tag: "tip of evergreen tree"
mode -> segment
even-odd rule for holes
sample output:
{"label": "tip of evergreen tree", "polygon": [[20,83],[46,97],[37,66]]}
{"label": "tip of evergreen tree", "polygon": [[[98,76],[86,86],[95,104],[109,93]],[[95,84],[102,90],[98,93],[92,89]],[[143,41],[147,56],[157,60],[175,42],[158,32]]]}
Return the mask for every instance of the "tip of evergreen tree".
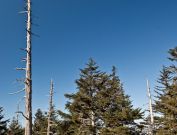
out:
{"label": "tip of evergreen tree", "polygon": [[172,61],[177,61],[177,46],[174,48],[169,50],[169,53],[171,57],[168,58]]}

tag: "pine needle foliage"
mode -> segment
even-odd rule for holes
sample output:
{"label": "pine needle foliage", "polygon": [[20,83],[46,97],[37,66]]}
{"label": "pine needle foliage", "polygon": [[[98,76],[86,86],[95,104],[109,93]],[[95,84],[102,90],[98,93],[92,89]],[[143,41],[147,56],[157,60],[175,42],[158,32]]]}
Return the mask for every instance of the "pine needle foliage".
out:
{"label": "pine needle foliage", "polygon": [[[157,98],[155,104],[155,108],[156,112],[160,115],[158,122],[157,133],[158,134],[160,135],[163,131],[164,134],[175,135],[177,134],[177,69],[175,65],[170,65],[172,66],[164,67],[163,66],[160,77],[158,81],[159,82],[159,86],[156,88]],[[170,49],[169,54],[170,52],[170,60],[176,62],[177,58],[177,47],[173,48],[175,49]]]}
{"label": "pine needle foliage", "polygon": [[17,119],[14,117],[13,118],[9,126],[8,131],[8,135],[24,135],[24,128],[22,128],[22,127],[19,123]]}
{"label": "pine needle foliage", "polygon": [[[48,120],[48,116],[47,112],[43,112],[41,109],[37,109],[36,114],[35,112],[35,117],[33,127],[33,135],[42,135],[47,134]],[[52,126],[51,127],[51,132],[52,132],[51,134],[57,133],[60,127],[59,128],[60,124],[57,118],[57,116],[55,110],[55,106],[52,106],[51,121]]]}
{"label": "pine needle foliage", "polygon": [[132,134],[137,131],[130,127],[136,126],[135,120],[142,118],[143,113],[142,113],[140,108],[138,108],[134,109],[132,104],[129,98],[131,98],[129,96],[125,94],[122,83],[121,82],[119,78],[116,74],[116,69],[114,66],[112,69],[112,74],[109,75],[109,78],[106,85],[105,89],[101,89],[103,90],[98,93],[97,102],[98,100],[98,105],[100,105],[100,115],[101,113],[103,123],[102,134],[108,134],[108,133],[112,135],[117,134]]}
{"label": "pine needle foliage", "polygon": [[40,135],[47,134],[47,116],[43,113],[41,109],[37,109],[36,113],[35,114],[35,118],[33,128],[33,135]]}
{"label": "pine needle foliage", "polygon": [[116,76],[116,69],[117,68],[113,67],[112,74],[110,74],[100,71],[99,67],[93,59],[90,59],[85,68],[80,70],[80,78],[76,80],[76,83],[78,91],[75,93],[69,94],[65,94],[65,97],[69,99],[66,105],[66,108],[70,114],[66,114],[60,111],[58,112],[64,120],[63,122],[68,123],[67,128],[68,129],[65,134],[70,135],[94,135],[101,134],[105,135],[121,134],[131,134],[131,125],[135,124],[134,120],[139,119],[143,116],[139,108],[135,109],[134,110],[128,95],[127,97],[124,93],[123,87],[120,81],[118,76]]}
{"label": "pine needle foliage", "polygon": [[0,135],[5,135],[7,132],[7,123],[10,121],[8,120],[4,120],[4,115],[1,113],[3,113],[3,109],[4,108],[0,107]]}

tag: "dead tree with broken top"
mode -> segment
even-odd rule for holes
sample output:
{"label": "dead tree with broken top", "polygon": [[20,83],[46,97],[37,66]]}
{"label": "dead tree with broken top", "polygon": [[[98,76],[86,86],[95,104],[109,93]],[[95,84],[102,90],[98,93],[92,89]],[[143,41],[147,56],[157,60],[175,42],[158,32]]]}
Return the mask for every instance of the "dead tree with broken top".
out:
{"label": "dead tree with broken top", "polygon": [[27,51],[26,60],[26,70],[25,87],[25,113],[26,117],[25,130],[25,135],[32,135],[32,69],[31,64],[32,60],[31,56],[32,52],[31,37],[31,0],[27,0],[27,40],[26,44],[27,42],[26,53]]}
{"label": "dead tree with broken top", "polygon": [[54,124],[52,120],[52,113],[54,113],[53,99],[54,89],[53,80],[51,80],[50,85],[50,91],[49,95],[50,93],[49,101],[49,105],[48,118],[48,124],[47,131],[47,135],[51,135],[53,132],[51,130],[51,126]]}
{"label": "dead tree with broken top", "polygon": [[149,130],[150,135],[153,135],[154,123],[154,118],[152,104],[152,100],[150,88],[149,84],[149,80],[147,80],[147,93],[149,101],[149,105],[150,119],[150,128],[149,126],[150,132]]}

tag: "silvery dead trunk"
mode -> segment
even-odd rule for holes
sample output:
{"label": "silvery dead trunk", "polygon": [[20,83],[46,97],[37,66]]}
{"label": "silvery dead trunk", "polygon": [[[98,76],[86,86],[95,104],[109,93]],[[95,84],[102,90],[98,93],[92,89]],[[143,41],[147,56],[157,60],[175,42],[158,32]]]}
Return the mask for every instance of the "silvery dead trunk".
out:
{"label": "silvery dead trunk", "polygon": [[149,100],[149,104],[150,118],[150,134],[153,135],[154,121],[153,111],[152,104],[152,99],[150,89],[149,82],[147,79],[147,92]]}
{"label": "silvery dead trunk", "polygon": [[48,122],[47,135],[51,135],[52,132],[51,131],[52,121],[51,116],[53,112],[53,108],[54,110],[53,105],[53,89],[54,89],[53,85],[53,81],[51,79],[50,89],[50,93],[49,106],[48,118]]}
{"label": "silvery dead trunk", "polygon": [[26,41],[27,45],[26,50],[27,54],[26,61],[26,71],[25,88],[25,114],[26,118],[25,127],[25,135],[32,135],[32,76],[31,69],[32,71],[31,66],[31,52],[32,54],[31,45],[31,0],[27,0],[27,43]]}

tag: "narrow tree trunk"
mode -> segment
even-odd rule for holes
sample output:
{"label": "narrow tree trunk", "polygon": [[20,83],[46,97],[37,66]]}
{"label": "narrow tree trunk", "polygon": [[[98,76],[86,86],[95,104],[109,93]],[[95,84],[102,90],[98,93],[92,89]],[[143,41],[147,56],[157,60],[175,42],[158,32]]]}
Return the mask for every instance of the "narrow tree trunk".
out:
{"label": "narrow tree trunk", "polygon": [[27,0],[27,45],[26,52],[27,50],[26,65],[26,72],[25,89],[26,94],[25,105],[25,113],[26,117],[25,130],[25,135],[32,135],[32,76],[31,69],[32,71],[31,66],[31,0]]}
{"label": "narrow tree trunk", "polygon": [[48,118],[48,122],[47,135],[51,135],[51,127],[52,123],[51,125],[52,120],[51,117],[53,110],[53,88],[54,90],[53,86],[53,82],[51,79],[50,89],[50,93],[49,106]]}
{"label": "narrow tree trunk", "polygon": [[147,91],[149,100],[149,104],[150,118],[150,134],[153,135],[154,121],[153,111],[152,106],[152,101],[150,89],[149,82],[147,79]]}
{"label": "narrow tree trunk", "polygon": [[[16,113],[16,118],[18,124],[19,122],[19,113]],[[17,112],[19,112],[19,104],[17,104]]]}

